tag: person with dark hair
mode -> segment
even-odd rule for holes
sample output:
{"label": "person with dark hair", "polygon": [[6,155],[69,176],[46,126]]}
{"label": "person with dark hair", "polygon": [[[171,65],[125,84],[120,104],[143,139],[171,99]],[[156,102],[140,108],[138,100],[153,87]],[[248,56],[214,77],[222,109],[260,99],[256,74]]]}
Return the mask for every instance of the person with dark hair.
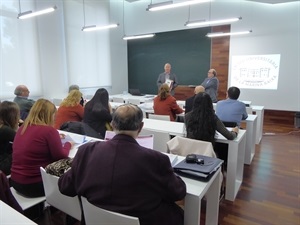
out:
{"label": "person with dark hair", "polygon": [[153,103],[154,114],[161,115],[169,115],[171,121],[175,121],[176,117],[176,114],[180,114],[184,112],[184,110],[177,104],[176,99],[172,96],[170,95],[169,86],[166,84],[162,84],[160,87],[158,95],[154,98]]}
{"label": "person with dark hair", "polygon": [[218,100],[218,95],[219,81],[217,77],[217,73],[215,69],[210,69],[208,72],[207,78],[202,82],[201,86],[202,86],[205,88],[205,92],[210,96],[213,103],[216,103]]}
{"label": "person with dark hair", "polygon": [[238,134],[239,128],[235,127],[229,132],[220,119],[215,114],[213,107],[212,101],[210,97],[207,93],[198,93],[195,97],[192,111],[186,114],[185,116],[186,134],[187,138],[195,139],[210,142],[214,145],[215,141],[216,131],[222,134],[226,139],[232,140],[236,138]]}
{"label": "person with dark hair", "polygon": [[12,156],[12,143],[13,143],[16,132],[18,129],[18,124],[20,116],[20,112],[19,107],[15,102],[5,101],[4,101],[0,103],[0,170],[4,172],[8,176],[11,172]]}
{"label": "person with dark hair", "polygon": [[101,88],[96,91],[96,92],[91,100],[87,102],[84,108],[84,112],[83,121],[87,124],[103,137],[105,137],[105,133],[107,129],[107,124],[111,123],[112,117],[112,109],[109,103],[109,95],[106,89],[102,88]]}
{"label": "person with dark hair", "polygon": [[193,104],[195,96],[199,93],[201,93],[205,92],[205,88],[203,86],[199,85],[195,87],[194,91],[194,95],[190,97],[185,100],[185,113],[187,113],[191,111],[193,107]]}
{"label": "person with dark hair", "polygon": [[168,84],[170,88],[170,94],[173,95],[175,94],[175,89],[178,85],[178,82],[176,74],[172,73],[171,70],[171,65],[170,63],[166,63],[164,66],[164,72],[160,74],[159,75],[157,81],[157,85],[159,90],[161,86],[161,85],[167,83],[169,83]]}
{"label": "person with dark hair", "polygon": [[61,176],[58,182],[59,190],[64,194],[72,197],[77,195],[86,197],[89,202],[104,209],[136,217],[138,217],[141,225],[155,225],[162,224],[183,225],[183,211],[175,202],[184,198],[186,194],[186,186],[182,179],[175,174],[168,157],[162,153],[139,145],[136,140],[143,126],[143,114],[141,110],[138,106],[130,104],[125,104],[118,107],[114,113],[111,124],[116,134],[111,140],[88,143],[79,147],[78,151],[72,163],[71,169]]}
{"label": "person with dark hair", "polygon": [[44,196],[44,189],[42,179],[40,172],[40,167],[45,167],[49,164],[60,159],[67,158],[70,150],[73,144],[69,142],[67,142],[62,146],[61,138],[57,130],[53,127],[56,108],[54,104],[48,100],[44,99],[38,99],[31,109],[28,116],[21,127],[17,131],[13,144],[11,175],[11,183],[16,191],[27,197],[35,197]]}
{"label": "person with dark hair", "polygon": [[240,89],[236,87],[232,86],[234,87],[230,87],[227,91],[227,98],[228,99],[219,101],[216,106],[216,114],[220,119],[221,120],[225,122],[236,122],[239,127],[240,125],[242,120],[245,120],[248,116],[246,109],[246,105],[238,100],[240,93]]}
{"label": "person with dark hair", "polygon": [[30,99],[28,99],[30,91],[29,90],[26,85],[18,85],[15,89],[14,93],[16,96],[13,101],[19,105],[20,111],[20,116],[22,120],[25,120],[31,108],[35,102],[34,100]]}

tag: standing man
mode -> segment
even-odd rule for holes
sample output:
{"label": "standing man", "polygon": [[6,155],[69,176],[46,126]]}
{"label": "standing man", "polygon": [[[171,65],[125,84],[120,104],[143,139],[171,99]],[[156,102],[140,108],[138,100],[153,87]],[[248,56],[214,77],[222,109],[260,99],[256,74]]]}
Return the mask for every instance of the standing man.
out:
{"label": "standing man", "polygon": [[172,97],[175,93],[175,89],[178,85],[178,81],[177,78],[175,74],[171,72],[171,65],[168,63],[166,63],[164,67],[165,72],[164,72],[160,74],[157,80],[157,81],[158,90],[163,83],[167,83],[169,85],[171,92]]}
{"label": "standing man", "polygon": [[18,85],[15,89],[14,94],[17,96],[14,98],[14,102],[18,104],[20,109],[20,116],[22,120],[26,119],[27,116],[31,108],[35,102],[34,100],[30,99],[28,99],[30,91],[29,90],[25,85]]}
{"label": "standing man", "polygon": [[81,196],[86,197],[89,202],[104,209],[132,216],[138,217],[141,225],[155,225],[162,224],[183,225],[183,211],[175,202],[184,198],[186,194],[186,186],[182,179],[175,174],[168,157],[160,152],[140,146],[135,140],[143,127],[143,114],[140,108],[134,105],[129,104],[125,104],[118,107],[113,115],[111,124],[116,134],[111,140],[88,143],[80,147],[72,163],[71,169],[61,176],[58,182],[59,190],[64,194],[70,196]]}
{"label": "standing man", "polygon": [[239,97],[240,93],[240,89],[236,87],[233,86],[228,89],[226,95],[227,99],[225,100],[219,101],[216,106],[216,114],[219,118],[221,120],[227,122],[236,122],[238,127],[240,127],[241,120],[245,120],[248,116],[247,112],[246,111],[246,106],[244,103],[237,100]]}
{"label": "standing man", "polygon": [[217,73],[215,69],[211,69],[208,71],[208,75],[207,78],[203,81],[201,85],[205,88],[205,92],[211,97],[213,103],[215,103],[219,100],[217,99],[218,93],[219,81],[217,77]]}

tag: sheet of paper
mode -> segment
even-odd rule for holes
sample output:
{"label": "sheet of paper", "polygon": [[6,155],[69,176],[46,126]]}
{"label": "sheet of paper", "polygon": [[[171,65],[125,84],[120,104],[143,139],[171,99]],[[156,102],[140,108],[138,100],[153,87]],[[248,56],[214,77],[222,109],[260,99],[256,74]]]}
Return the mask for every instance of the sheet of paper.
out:
{"label": "sheet of paper", "polygon": [[67,133],[63,139],[61,139],[63,145],[67,142],[73,142],[75,144],[80,144],[84,142],[85,138],[84,136],[78,135],[79,136],[75,135],[71,137],[72,136],[68,134]]}

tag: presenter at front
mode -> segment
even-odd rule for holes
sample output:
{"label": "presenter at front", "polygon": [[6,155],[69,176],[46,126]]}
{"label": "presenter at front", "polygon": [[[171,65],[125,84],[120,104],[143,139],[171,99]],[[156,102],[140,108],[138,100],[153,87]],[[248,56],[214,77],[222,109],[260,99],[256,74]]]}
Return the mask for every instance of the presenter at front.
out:
{"label": "presenter at front", "polygon": [[217,77],[217,73],[215,69],[210,69],[208,72],[207,78],[202,82],[201,87],[202,85],[205,89],[205,91],[211,98],[213,103],[216,103],[218,100],[218,95],[219,81]]}
{"label": "presenter at front", "polygon": [[168,63],[166,63],[164,67],[165,72],[164,72],[160,74],[157,80],[157,84],[158,88],[159,89],[162,84],[167,83],[169,86],[171,91],[171,95],[173,96],[175,92],[175,88],[178,86],[178,82],[177,78],[175,74],[171,72],[171,65]]}

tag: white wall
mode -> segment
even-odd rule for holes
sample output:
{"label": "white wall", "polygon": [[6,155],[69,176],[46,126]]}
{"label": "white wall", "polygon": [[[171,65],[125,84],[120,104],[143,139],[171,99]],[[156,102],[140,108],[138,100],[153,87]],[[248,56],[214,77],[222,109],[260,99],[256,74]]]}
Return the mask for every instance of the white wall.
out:
{"label": "white wall", "polygon": [[[299,68],[299,62],[300,58],[299,51],[299,41],[300,43],[299,33],[300,2],[295,2],[275,5],[243,1],[232,1],[216,0],[210,4],[206,3],[192,6],[190,10],[190,20],[213,19],[220,19],[226,17],[241,16],[243,20],[232,24],[232,31],[247,30],[251,29],[254,32],[247,36],[231,37],[230,44],[230,58],[232,55],[267,54],[272,53],[281,54],[281,60],[278,90],[274,91],[260,91],[243,89],[240,99],[252,101],[254,105],[264,105],[266,109],[270,109],[300,111],[300,96],[299,85],[300,81]],[[189,7],[153,12],[146,11],[149,1],[140,1],[131,3],[125,2],[125,21],[127,34],[139,34],[157,32],[162,32],[186,29],[183,24],[188,20],[189,14]],[[228,72],[230,77],[230,70]]]}

